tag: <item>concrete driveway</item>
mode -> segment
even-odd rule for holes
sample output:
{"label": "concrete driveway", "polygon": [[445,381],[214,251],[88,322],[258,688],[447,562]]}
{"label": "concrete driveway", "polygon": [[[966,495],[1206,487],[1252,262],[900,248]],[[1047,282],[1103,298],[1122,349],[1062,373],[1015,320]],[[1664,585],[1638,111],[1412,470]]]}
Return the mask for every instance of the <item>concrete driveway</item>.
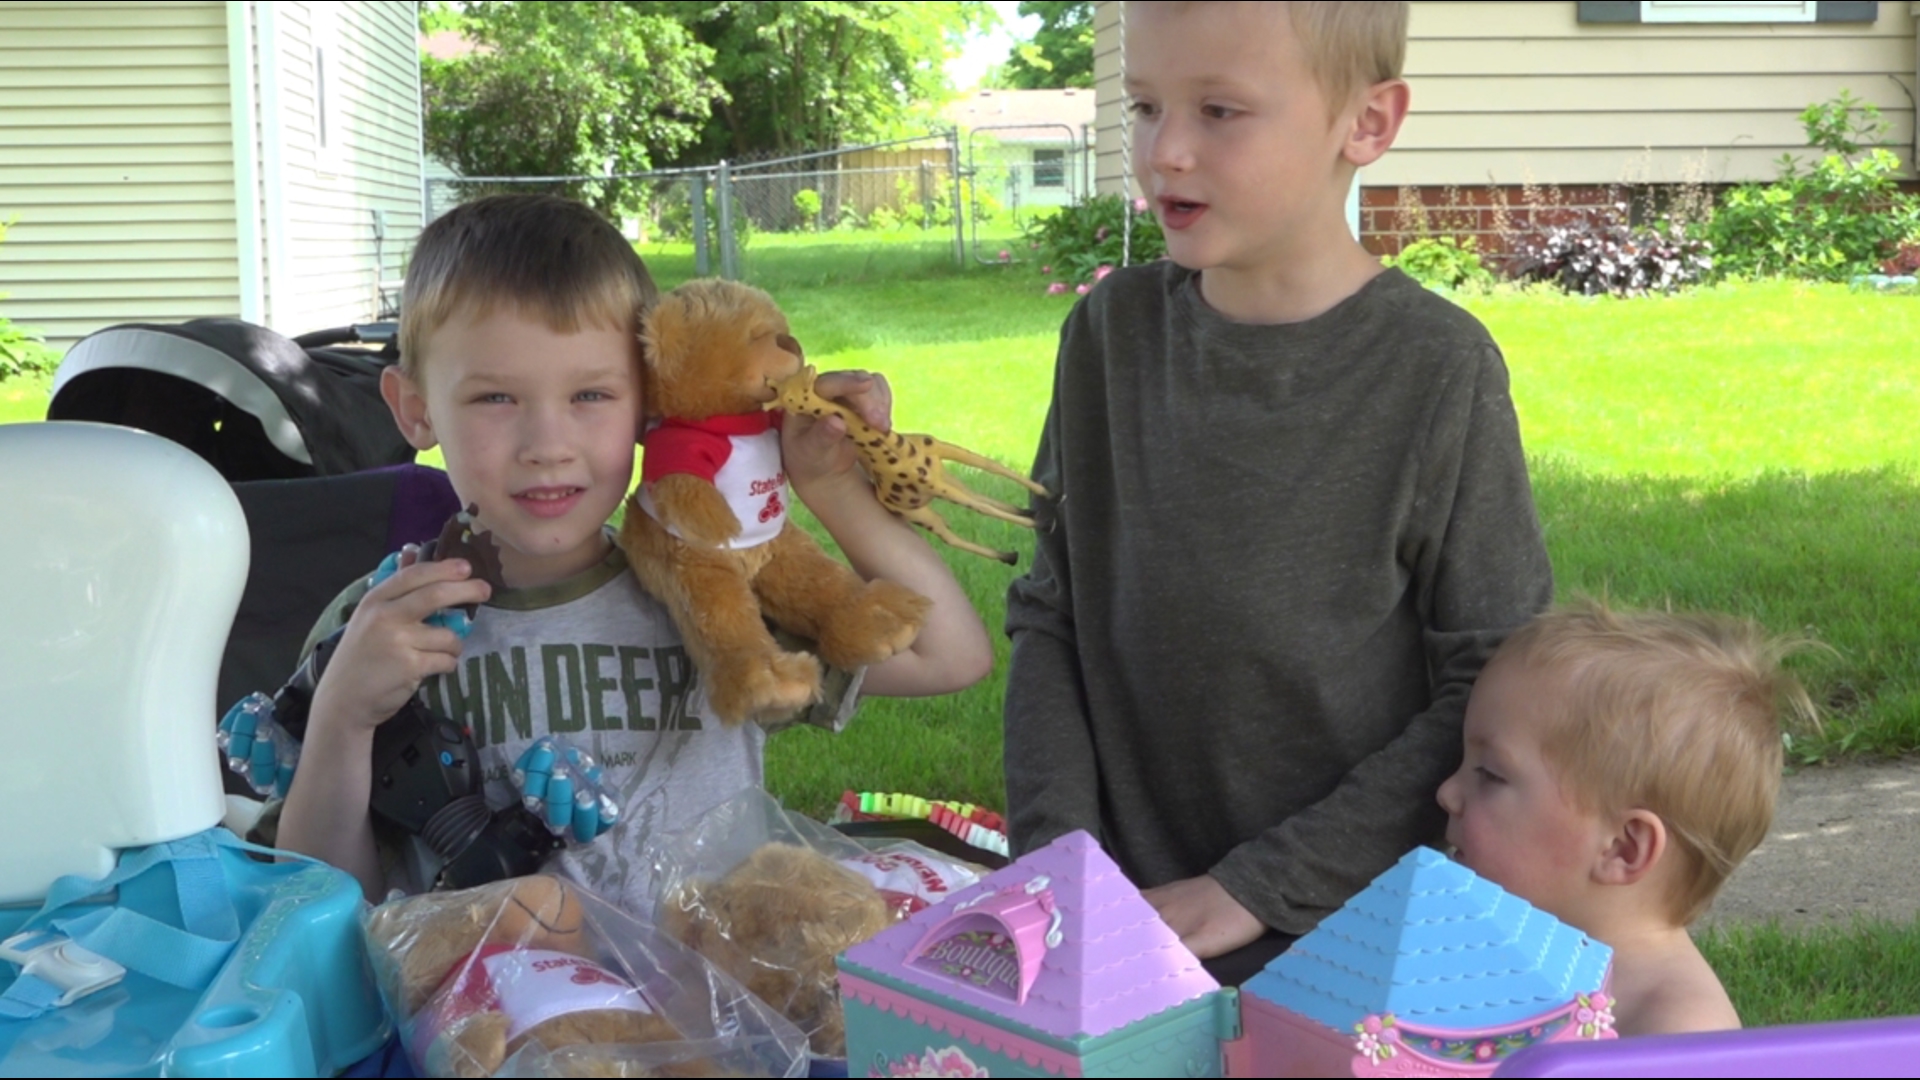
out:
{"label": "concrete driveway", "polygon": [[1902,760],[1801,769],[1785,778],[1773,830],[1727,882],[1704,923],[1777,920],[1786,926],[1846,922],[1857,915],[1907,921],[1920,914],[1920,757]]}

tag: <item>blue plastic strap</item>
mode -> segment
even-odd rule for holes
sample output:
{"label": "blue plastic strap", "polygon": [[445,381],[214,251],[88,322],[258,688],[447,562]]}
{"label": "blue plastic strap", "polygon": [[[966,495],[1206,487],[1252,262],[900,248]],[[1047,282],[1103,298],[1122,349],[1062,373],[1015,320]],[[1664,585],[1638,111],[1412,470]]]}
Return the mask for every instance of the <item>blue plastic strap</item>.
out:
{"label": "blue plastic strap", "polygon": [[206,833],[168,844],[182,856],[171,861],[182,920],[182,928],[191,934],[224,941],[236,941],[240,929],[216,842]]}
{"label": "blue plastic strap", "polygon": [[57,986],[37,977],[23,974],[14,980],[12,984],[0,997],[0,1018],[19,1020],[32,1020],[52,1009],[63,993]]}
{"label": "blue plastic strap", "polygon": [[73,919],[55,920],[54,927],[69,936],[77,944],[132,971],[182,989],[195,989],[208,985],[229,956],[238,939],[238,934],[222,939],[190,933],[153,918],[116,906]]}
{"label": "blue plastic strap", "polygon": [[[219,854],[222,848],[279,855],[284,854],[243,842],[222,828],[215,828],[193,836],[124,853],[117,868],[101,879],[65,876],[55,881],[41,910],[23,925],[22,931],[51,928],[67,935],[76,943],[135,972],[178,987],[193,989],[209,984],[239,939],[239,926]],[[67,919],[61,916],[69,907],[104,894],[164,864],[172,871],[181,924],[178,928],[148,914],[123,907],[97,908]],[[29,980],[17,977],[15,986]]]}

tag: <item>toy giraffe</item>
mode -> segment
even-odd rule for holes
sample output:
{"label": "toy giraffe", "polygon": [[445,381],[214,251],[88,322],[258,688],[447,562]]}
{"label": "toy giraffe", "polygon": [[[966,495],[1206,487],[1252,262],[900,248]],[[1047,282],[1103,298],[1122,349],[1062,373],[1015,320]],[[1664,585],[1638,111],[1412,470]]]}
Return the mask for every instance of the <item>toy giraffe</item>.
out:
{"label": "toy giraffe", "polygon": [[1013,480],[1043,498],[1048,494],[1044,487],[993,460],[928,435],[881,431],[863,422],[853,410],[823,398],[813,391],[816,372],[811,365],[773,385],[778,396],[771,407],[818,418],[833,414],[841,417],[880,502],[891,512],[930,531],[951,546],[1013,565],[1016,554],[997,551],[965,540],[954,533],[930,505],[936,499],[943,499],[1002,520],[1032,529],[1034,518],[1016,507],[970,490],[946,473],[943,462],[957,462]]}

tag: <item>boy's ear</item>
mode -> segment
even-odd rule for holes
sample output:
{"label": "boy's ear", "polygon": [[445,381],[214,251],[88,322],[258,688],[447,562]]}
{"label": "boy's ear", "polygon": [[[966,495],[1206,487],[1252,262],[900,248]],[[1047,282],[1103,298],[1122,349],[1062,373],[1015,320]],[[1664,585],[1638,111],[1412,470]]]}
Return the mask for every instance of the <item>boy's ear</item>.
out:
{"label": "boy's ear", "polygon": [[414,449],[422,451],[433,448],[437,443],[423,394],[417,384],[395,366],[390,366],[382,371],[380,388],[382,397],[388,406],[400,432]]}
{"label": "boy's ear", "polygon": [[1665,853],[1669,839],[1664,823],[1657,814],[1645,809],[1633,809],[1620,816],[1595,871],[1595,878],[1600,884],[1629,885],[1642,880],[1656,868]]}
{"label": "boy's ear", "polygon": [[1365,92],[1358,108],[1343,151],[1344,158],[1357,168],[1368,166],[1383,156],[1393,143],[1408,111],[1411,91],[1403,79],[1390,79],[1372,85]]}

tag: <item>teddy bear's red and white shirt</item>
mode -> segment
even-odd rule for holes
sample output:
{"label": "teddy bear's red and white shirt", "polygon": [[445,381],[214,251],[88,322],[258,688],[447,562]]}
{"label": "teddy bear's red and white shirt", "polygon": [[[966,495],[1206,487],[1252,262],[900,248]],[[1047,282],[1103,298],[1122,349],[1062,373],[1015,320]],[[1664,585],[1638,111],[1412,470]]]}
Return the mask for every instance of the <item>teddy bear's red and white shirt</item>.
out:
{"label": "teddy bear's red and white shirt", "polygon": [[784,526],[787,514],[786,480],[782,464],[778,411],[715,416],[698,422],[669,418],[643,436],[642,486],[638,499],[640,507],[656,520],[661,520],[650,493],[650,483],[672,474],[690,474],[711,482],[726,499],[742,530],[727,546],[748,549],[776,538]]}

